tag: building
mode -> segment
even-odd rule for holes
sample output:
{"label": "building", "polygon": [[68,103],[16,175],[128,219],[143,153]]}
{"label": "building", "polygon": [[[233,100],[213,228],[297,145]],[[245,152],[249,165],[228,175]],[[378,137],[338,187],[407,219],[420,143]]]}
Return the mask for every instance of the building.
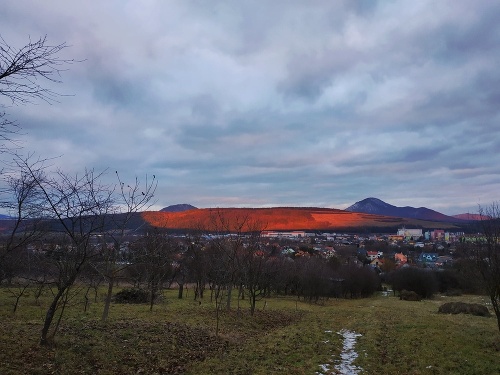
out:
{"label": "building", "polygon": [[434,241],[441,241],[445,240],[445,231],[443,230],[435,230],[431,232],[431,239]]}
{"label": "building", "polygon": [[277,231],[263,231],[261,234],[262,237],[271,238],[302,238],[306,237],[306,232],[304,231],[281,232]]}
{"label": "building", "polygon": [[396,263],[397,264],[403,263],[407,263],[407,257],[402,253],[397,253],[394,255],[394,259]]}
{"label": "building", "polygon": [[403,227],[404,228],[398,229],[397,235],[399,236],[403,236],[405,239],[410,240],[416,240],[423,236],[423,234],[422,229],[407,229]]}

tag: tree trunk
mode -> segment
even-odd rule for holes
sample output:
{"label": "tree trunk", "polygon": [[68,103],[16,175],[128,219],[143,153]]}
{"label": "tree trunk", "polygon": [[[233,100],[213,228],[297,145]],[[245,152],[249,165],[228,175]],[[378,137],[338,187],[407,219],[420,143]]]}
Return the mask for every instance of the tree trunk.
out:
{"label": "tree trunk", "polygon": [[493,308],[497,319],[497,323],[499,331],[500,331],[500,295],[497,296],[495,292],[494,292],[490,294],[490,299],[492,303]]}
{"label": "tree trunk", "polygon": [[114,282],[114,275],[112,275],[108,280],[108,288],[106,296],[104,308],[101,320],[103,322],[107,321],[109,314],[110,305],[112,297]]}
{"label": "tree trunk", "polygon": [[230,311],[231,307],[231,303],[232,289],[232,285],[231,283],[228,287],[227,299],[226,306],[227,311]]}
{"label": "tree trunk", "polygon": [[178,298],[181,299],[183,298],[183,293],[184,285],[183,283],[179,283],[179,285]]}
{"label": "tree trunk", "polygon": [[238,296],[238,299],[244,300],[245,298],[245,294],[244,289],[242,284],[240,284]]}
{"label": "tree trunk", "polygon": [[251,310],[250,312],[252,317],[254,315],[256,303],[256,296],[251,292],[250,291],[250,297]]}
{"label": "tree trunk", "polygon": [[59,300],[64,293],[67,288],[59,289],[56,295],[55,295],[53,300],[47,311],[44,323],[41,334],[40,345],[47,345],[49,342],[48,337],[48,333],[53,319],[56,311]]}
{"label": "tree trunk", "polygon": [[150,312],[152,312],[153,308],[158,292],[159,288],[159,284],[155,281],[154,281],[151,286],[151,290],[150,297],[151,298],[150,303]]}

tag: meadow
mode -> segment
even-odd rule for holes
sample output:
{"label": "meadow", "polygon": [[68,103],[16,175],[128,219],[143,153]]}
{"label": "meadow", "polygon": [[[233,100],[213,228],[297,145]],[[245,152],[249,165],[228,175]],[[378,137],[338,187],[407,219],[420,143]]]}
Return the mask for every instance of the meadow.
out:
{"label": "meadow", "polygon": [[313,304],[291,297],[273,297],[259,301],[254,316],[250,316],[248,302],[233,300],[232,309],[221,313],[219,336],[215,336],[216,311],[209,294],[201,302],[195,301],[189,288],[185,299],[178,299],[176,290],[165,290],[162,300],[150,312],[147,304],[112,304],[108,322],[101,322],[104,290],[84,309],[83,296],[76,296],[66,309],[53,345],[39,346],[39,338],[46,306],[50,297],[48,289],[35,301],[35,290],[29,290],[21,299],[17,311],[13,313],[15,299],[8,287],[2,287],[0,293],[0,374],[9,374],[321,374],[341,374],[341,355],[345,349],[345,329],[355,334],[353,369],[362,374],[500,374],[500,338],[495,319],[466,315],[445,315],[436,313],[443,302],[460,301],[488,304],[487,298],[480,296],[436,297],[418,302],[402,301],[392,295],[379,294],[367,299],[330,299]]}

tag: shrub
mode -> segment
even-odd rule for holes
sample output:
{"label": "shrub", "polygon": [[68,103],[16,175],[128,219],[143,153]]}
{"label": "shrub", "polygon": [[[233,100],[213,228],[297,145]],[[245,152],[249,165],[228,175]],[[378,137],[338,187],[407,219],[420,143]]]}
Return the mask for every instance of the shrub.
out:
{"label": "shrub", "polygon": [[421,301],[421,296],[415,292],[413,291],[402,290],[400,293],[400,300],[413,301]]}
{"label": "shrub", "polygon": [[115,303],[131,303],[135,304],[146,303],[149,301],[149,293],[144,290],[133,288],[126,288],[115,294],[114,299]]}
{"label": "shrub", "polygon": [[488,317],[492,315],[488,311],[487,307],[479,304],[472,304],[461,302],[449,302],[440,306],[438,310],[439,313],[452,314],[457,314],[461,313],[474,315],[478,316]]}

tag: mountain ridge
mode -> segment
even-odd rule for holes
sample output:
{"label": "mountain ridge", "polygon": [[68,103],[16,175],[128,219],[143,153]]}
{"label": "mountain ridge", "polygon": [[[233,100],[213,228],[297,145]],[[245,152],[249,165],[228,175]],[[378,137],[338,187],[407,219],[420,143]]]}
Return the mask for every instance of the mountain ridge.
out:
{"label": "mountain ridge", "polygon": [[377,198],[370,197],[357,202],[345,209],[346,211],[355,212],[405,218],[409,218],[421,220],[425,220],[442,222],[459,223],[467,221],[467,220],[460,217],[446,215],[434,210],[424,207],[419,207],[417,208],[409,206],[401,207],[395,206],[385,202]]}
{"label": "mountain ridge", "polygon": [[189,204],[183,203],[181,204],[176,204],[165,207],[159,210],[159,212],[182,212],[195,209],[199,209],[198,208]]}
{"label": "mountain ridge", "polygon": [[345,211],[345,210],[325,208],[278,207],[274,208],[204,208],[179,212],[163,212],[155,211],[143,212],[141,216],[145,222],[154,227],[161,227],[174,230],[205,230],[218,232],[268,230],[288,231],[293,230],[359,230],[376,229],[393,231],[401,226],[435,229],[447,229],[458,228],[454,223],[448,222],[428,221],[416,219]]}

